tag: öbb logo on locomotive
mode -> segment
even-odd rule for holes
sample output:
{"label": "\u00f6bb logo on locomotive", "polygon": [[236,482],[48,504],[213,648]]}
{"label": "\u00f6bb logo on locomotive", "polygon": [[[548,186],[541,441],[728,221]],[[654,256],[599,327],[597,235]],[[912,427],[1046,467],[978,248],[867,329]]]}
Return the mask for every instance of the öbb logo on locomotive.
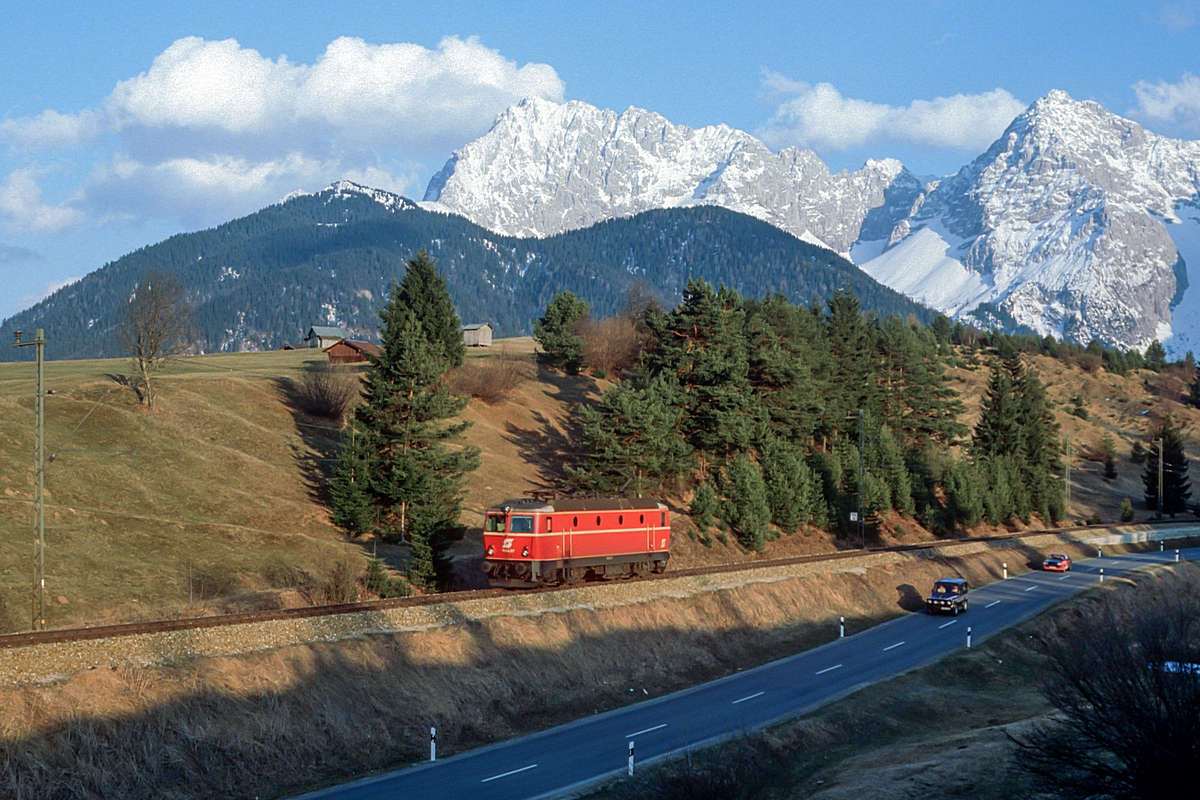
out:
{"label": "\u00f6bb logo on locomotive", "polygon": [[539,585],[562,584],[597,578],[628,577],[664,572],[669,558],[670,534],[670,511],[666,505],[654,499],[572,498],[520,498],[505,501],[486,510],[483,535],[486,558],[485,569],[492,586],[517,588]]}

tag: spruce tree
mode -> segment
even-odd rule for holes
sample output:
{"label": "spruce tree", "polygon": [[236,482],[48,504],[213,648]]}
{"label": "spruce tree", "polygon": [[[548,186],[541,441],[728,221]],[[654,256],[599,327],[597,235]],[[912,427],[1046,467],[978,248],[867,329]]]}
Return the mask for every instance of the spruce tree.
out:
{"label": "spruce tree", "polygon": [[[1168,415],[1154,439],[1162,441],[1162,486],[1162,512],[1173,516],[1187,511],[1191,492],[1188,470],[1189,463],[1185,451],[1181,429],[1173,424],[1172,420]],[[1148,449],[1143,479],[1145,490],[1144,497],[1147,509],[1157,510],[1159,502],[1158,492],[1159,452],[1158,441],[1153,441]]]}
{"label": "spruce tree", "polygon": [[[443,555],[450,536],[458,529],[462,477],[479,466],[479,450],[467,446],[449,450],[445,443],[462,437],[470,422],[445,423],[464,409],[470,398],[453,394],[442,380],[457,358],[446,332],[459,327],[447,294],[443,303],[438,298],[439,283],[430,279],[424,263],[414,258],[402,284],[394,287],[381,315],[381,355],[372,358],[363,393],[364,402],[356,408],[330,492],[333,503],[333,517],[349,531],[360,532],[369,524],[371,532],[396,535],[411,542],[410,582],[427,590],[434,588],[435,578],[445,578],[447,565]],[[432,309],[451,319],[420,319]]]}
{"label": "spruce tree", "polygon": [[711,544],[708,533],[714,523],[714,515],[719,511],[719,503],[716,493],[710,483],[706,482],[699,485],[696,489],[689,507],[689,511],[703,541]]}
{"label": "spruce tree", "polygon": [[398,302],[407,312],[421,322],[426,337],[434,349],[441,349],[443,357],[451,369],[456,368],[462,364],[466,350],[460,327],[460,321],[449,294],[447,281],[440,275],[435,264],[423,248],[408,262],[406,272],[399,289]]}
{"label": "spruce tree", "polygon": [[803,452],[799,447],[785,440],[776,439],[769,442],[765,448],[762,467],[771,519],[780,530],[789,535],[811,521],[816,503],[816,476],[804,461]]}
{"label": "spruce tree", "polygon": [[542,347],[547,361],[551,366],[565,370],[572,374],[578,373],[583,364],[583,339],[575,332],[577,324],[589,315],[590,307],[586,301],[576,297],[571,291],[560,291],[548,304],[543,315],[534,324],[534,340]]}
{"label": "spruce tree", "polygon": [[1194,370],[1194,376],[1189,388],[1189,393],[1187,399],[1188,404],[1196,408],[1200,408],[1200,370]]}
{"label": "spruce tree", "polygon": [[869,417],[879,418],[875,378],[876,365],[868,330],[858,299],[848,291],[838,289],[828,303],[827,334],[833,366],[829,396],[827,402],[829,424],[844,435],[857,435],[857,422],[849,418],[861,408]]}
{"label": "spruce tree", "polygon": [[743,547],[753,551],[761,551],[766,541],[771,514],[767,499],[767,493],[762,471],[758,464],[745,453],[737,453],[724,472],[723,491],[726,498],[722,511],[722,518],[735,534]]}

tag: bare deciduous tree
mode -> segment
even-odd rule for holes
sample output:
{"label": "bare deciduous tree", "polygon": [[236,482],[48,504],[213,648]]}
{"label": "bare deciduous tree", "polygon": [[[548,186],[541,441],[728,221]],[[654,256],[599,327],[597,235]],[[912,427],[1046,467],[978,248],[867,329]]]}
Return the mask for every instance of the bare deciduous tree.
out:
{"label": "bare deciduous tree", "polygon": [[1086,608],[1064,621],[1046,643],[1052,674],[1043,691],[1059,713],[1019,743],[1018,763],[1041,779],[1045,789],[1065,798],[1182,798],[1195,796],[1195,765],[1200,762],[1200,571],[1188,564],[1176,575],[1140,579],[1138,588],[1105,597],[1098,607]]}
{"label": "bare deciduous tree", "polygon": [[628,317],[621,316],[598,319],[587,317],[576,324],[576,332],[583,340],[583,361],[593,372],[614,378],[622,371],[636,366],[641,348],[636,323]]}
{"label": "bare deciduous tree", "polygon": [[155,270],[146,274],[137,285],[133,295],[124,309],[117,331],[118,342],[133,361],[135,372],[133,384],[140,401],[148,407],[154,407],[155,391],[152,381],[156,372],[170,359],[184,353],[191,343],[193,307],[187,299],[182,284],[174,277]]}

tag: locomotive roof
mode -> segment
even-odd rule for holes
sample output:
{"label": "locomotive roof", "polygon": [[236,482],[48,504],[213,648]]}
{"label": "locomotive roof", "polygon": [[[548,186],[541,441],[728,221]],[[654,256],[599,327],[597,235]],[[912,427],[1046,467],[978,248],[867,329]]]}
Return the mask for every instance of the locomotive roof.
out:
{"label": "locomotive roof", "polygon": [[647,498],[558,498],[547,500],[528,498],[517,498],[508,500],[488,508],[487,511],[501,511],[507,508],[514,510],[533,512],[576,511],[595,511],[637,509],[647,509],[666,510],[667,506],[656,500]]}

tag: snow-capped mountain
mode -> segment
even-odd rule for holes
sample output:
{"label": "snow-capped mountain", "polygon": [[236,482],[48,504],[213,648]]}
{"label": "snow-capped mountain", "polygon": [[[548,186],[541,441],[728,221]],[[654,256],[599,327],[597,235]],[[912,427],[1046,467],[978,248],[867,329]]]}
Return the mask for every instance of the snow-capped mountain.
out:
{"label": "snow-capped mountain", "polygon": [[1162,138],[1092,102],[1078,102],[1056,90],[1029,107],[984,154],[916,199],[912,213],[897,225],[886,240],[860,238],[851,251],[856,263],[879,281],[951,314],[989,321],[990,305],[1020,325],[1083,343],[1095,338],[1105,343],[1143,348],[1155,337],[1180,353],[1196,344],[1199,303],[1196,287],[1188,294],[1187,265],[1200,266],[1197,196],[1200,191],[1200,143]]}
{"label": "snow-capped mountain", "polygon": [[717,205],[757,217],[801,238],[850,256],[875,279],[953,316],[969,320],[1013,322],[1082,343],[1096,337],[1107,344],[1141,348],[1158,337],[1176,354],[1200,344],[1200,273],[1188,284],[1187,265],[1200,265],[1200,144],[1157,136],[1091,102],[1078,102],[1057,90],[1038,101],[1014,121],[989,150],[950,178],[925,184],[895,160],[869,161],[860,171],[832,174],[814,152],[789,148],[775,154],[752,135],[724,126],[691,129],[634,107],[619,115],[584,103],[527,100],[503,112],[490,132],[458,151],[430,183],[422,206],[459,213],[495,232],[521,236],[545,236],[650,209],[691,205]]}
{"label": "snow-capped mountain", "polygon": [[833,174],[813,151],[790,148],[774,154],[757,138],[724,125],[695,129],[673,124],[658,114],[632,107],[619,115],[578,101],[561,104],[531,98],[506,110],[488,133],[458,151],[430,183],[424,198],[430,208],[446,208],[498,233],[521,236],[545,236],[652,209],[713,204],[759,218],[805,240],[845,254],[864,231],[873,237],[884,236],[906,215],[923,185],[896,160],[870,161],[859,171]]}

